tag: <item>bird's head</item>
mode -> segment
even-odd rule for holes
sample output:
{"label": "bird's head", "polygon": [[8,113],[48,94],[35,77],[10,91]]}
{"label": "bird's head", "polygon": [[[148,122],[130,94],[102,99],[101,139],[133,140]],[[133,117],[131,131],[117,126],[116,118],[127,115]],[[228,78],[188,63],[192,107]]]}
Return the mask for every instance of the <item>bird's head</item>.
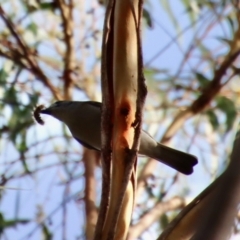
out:
{"label": "bird's head", "polygon": [[40,112],[40,113],[50,115],[59,120],[66,123],[68,122],[67,120],[70,116],[72,107],[70,106],[74,103],[71,101],[58,101],[50,105],[50,107],[42,109]]}

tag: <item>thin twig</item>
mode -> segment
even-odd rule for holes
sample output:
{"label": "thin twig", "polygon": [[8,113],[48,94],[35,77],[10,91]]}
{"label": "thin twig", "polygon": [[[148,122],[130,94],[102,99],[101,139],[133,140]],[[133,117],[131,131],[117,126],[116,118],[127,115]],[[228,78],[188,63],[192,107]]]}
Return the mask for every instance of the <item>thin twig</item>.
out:
{"label": "thin twig", "polygon": [[164,202],[158,202],[147,212],[142,215],[140,220],[138,223],[131,227],[130,232],[129,230],[128,240],[138,239],[144,231],[150,227],[154,222],[159,221],[159,219],[163,214],[169,212],[167,211],[171,211],[183,208],[185,206],[185,202],[183,198],[178,197],[174,197],[169,200]]}
{"label": "thin twig", "polygon": [[[39,80],[43,82],[45,86],[47,86],[52,93],[56,99],[62,99],[62,97],[57,89],[52,85],[50,80],[48,78],[43,72],[38,65],[38,64],[30,49],[29,49],[27,45],[20,36],[17,31],[16,28],[12,22],[6,15],[2,7],[0,5],[0,16],[3,20],[15,39],[19,47],[18,53],[22,52],[23,58],[27,61],[29,65],[29,69],[33,74],[39,78]],[[10,59],[15,62],[15,58]]]}

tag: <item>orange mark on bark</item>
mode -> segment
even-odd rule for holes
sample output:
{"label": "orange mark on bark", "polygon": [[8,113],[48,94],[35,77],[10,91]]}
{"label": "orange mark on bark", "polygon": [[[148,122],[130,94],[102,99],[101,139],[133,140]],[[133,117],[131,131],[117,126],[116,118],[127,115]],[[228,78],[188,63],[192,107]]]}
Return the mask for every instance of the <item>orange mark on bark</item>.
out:
{"label": "orange mark on bark", "polygon": [[117,138],[115,138],[115,144],[114,144],[117,149],[130,148],[131,148],[133,137],[134,132],[132,128],[132,124],[134,121],[135,114],[132,114],[133,111],[128,101],[124,102],[121,102],[118,106],[116,110],[116,116],[117,120],[116,125],[116,130],[115,135],[116,133]]}

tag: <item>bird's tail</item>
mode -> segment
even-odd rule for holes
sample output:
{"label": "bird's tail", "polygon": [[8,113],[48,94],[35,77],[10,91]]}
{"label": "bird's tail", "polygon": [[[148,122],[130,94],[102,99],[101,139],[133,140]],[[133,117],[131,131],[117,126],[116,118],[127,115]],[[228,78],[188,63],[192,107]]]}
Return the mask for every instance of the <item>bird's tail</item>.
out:
{"label": "bird's tail", "polygon": [[153,156],[151,157],[167,165],[184,174],[188,175],[192,173],[193,172],[193,168],[198,162],[197,158],[193,155],[183,152],[174,149],[163,145],[159,143],[155,148],[155,149]]}

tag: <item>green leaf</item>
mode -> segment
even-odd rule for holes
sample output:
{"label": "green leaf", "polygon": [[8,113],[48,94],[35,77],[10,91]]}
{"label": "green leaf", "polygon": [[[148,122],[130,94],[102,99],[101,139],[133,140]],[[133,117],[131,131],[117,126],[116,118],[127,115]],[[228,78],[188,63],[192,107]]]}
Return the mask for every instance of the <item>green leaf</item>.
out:
{"label": "green leaf", "polygon": [[[10,134],[9,137],[11,141],[15,144],[16,143],[16,139],[19,135],[20,138],[22,138],[22,135],[34,122],[32,118],[32,108],[30,105],[26,106],[22,106],[19,102],[16,102],[12,107],[12,114],[10,120],[9,118],[8,126],[10,130]],[[17,146],[19,151],[22,152],[24,148],[24,145],[22,144],[19,145],[21,146]]]}
{"label": "green leaf", "polygon": [[144,74],[147,79],[153,79],[157,72],[156,70],[151,68],[147,68],[147,70],[145,67],[144,72]]}
{"label": "green leaf", "polygon": [[25,224],[30,222],[30,220],[26,219],[15,219],[7,220],[5,219],[3,214],[1,212],[0,214],[0,232],[1,234],[4,230],[4,229],[17,226],[19,224]]}
{"label": "green leaf", "polygon": [[17,93],[14,87],[10,87],[10,88],[6,90],[3,98],[3,102],[4,100],[7,104],[16,105],[17,101]]}
{"label": "green leaf", "polygon": [[147,188],[145,189],[148,194],[149,198],[153,198],[154,196],[152,188],[148,186],[149,187],[145,187]]}
{"label": "green leaf", "polygon": [[230,28],[232,35],[234,34],[235,30],[235,23],[234,25],[235,18],[235,14],[234,16],[234,20],[233,22],[233,17],[231,16],[227,16],[226,19],[230,27]]}
{"label": "green leaf", "polygon": [[205,112],[205,113],[209,119],[209,121],[213,128],[213,130],[217,130],[219,126],[219,123],[218,118],[214,111],[213,110],[209,110]]}
{"label": "green leaf", "polygon": [[44,240],[51,240],[52,238],[52,234],[49,230],[46,224],[43,224],[42,226],[42,230],[44,238]]}
{"label": "green leaf", "polygon": [[213,57],[210,49],[204,45],[201,41],[198,41],[199,50],[200,50],[203,56],[209,59],[212,59]]}
{"label": "green leaf", "polygon": [[237,114],[236,106],[235,105],[233,101],[228,98],[224,96],[220,96],[216,98],[216,108],[220,110],[224,113],[225,113],[226,119],[225,123],[226,125],[226,132],[228,132],[232,127],[236,118]]}
{"label": "green leaf", "polygon": [[149,28],[153,28],[153,23],[152,18],[148,10],[144,8],[143,11],[143,17],[146,21],[147,25]]}
{"label": "green leaf", "polygon": [[50,11],[54,10],[58,7],[57,3],[54,2],[56,1],[51,1],[53,2],[46,2],[40,3],[40,9],[43,10],[50,10]]}
{"label": "green leaf", "polygon": [[201,89],[205,88],[209,83],[211,81],[201,73],[197,72],[195,74],[196,78],[198,81]]}
{"label": "green leaf", "polygon": [[35,35],[36,35],[38,30],[38,26],[33,22],[32,22],[25,28],[27,29],[33,33]]}
{"label": "green leaf", "polygon": [[33,94],[35,95],[30,94],[28,95],[29,97],[29,102],[32,104],[28,106],[31,108],[33,108],[30,106],[36,106],[38,102],[39,98],[39,95],[41,94]]}
{"label": "green leaf", "polygon": [[165,214],[163,214],[160,219],[160,222],[162,229],[165,229],[168,224],[169,224],[169,220],[167,215]]}
{"label": "green leaf", "polygon": [[13,220],[6,220],[5,223],[5,228],[10,227],[14,227],[19,224],[26,224],[30,222],[30,220],[26,219],[15,219]]}
{"label": "green leaf", "polygon": [[42,2],[25,0],[23,3],[24,3],[24,7],[28,13],[33,13],[40,10],[46,11],[50,11],[54,10],[58,8],[58,4],[54,1],[50,2]]}
{"label": "green leaf", "polygon": [[[193,24],[196,19],[198,15],[198,11],[196,11],[196,10],[198,7],[197,3],[193,3],[193,1],[191,0],[182,0],[182,4],[183,4],[185,8],[187,13],[188,13],[189,18]],[[194,9],[193,5],[195,5],[195,7],[196,9]]]}
{"label": "green leaf", "polygon": [[223,43],[226,43],[229,47],[232,43],[232,40],[230,39],[225,38],[221,37],[217,37],[215,38]]}
{"label": "green leaf", "polygon": [[[26,152],[28,148],[27,149],[26,138],[26,131],[23,132],[25,133],[21,133],[20,138],[21,136],[20,142],[17,146],[18,151],[22,153]],[[23,129],[25,130],[27,129]]]}
{"label": "green leaf", "polygon": [[5,86],[8,75],[8,73],[3,69],[1,69],[0,72],[0,85],[1,85]]}

